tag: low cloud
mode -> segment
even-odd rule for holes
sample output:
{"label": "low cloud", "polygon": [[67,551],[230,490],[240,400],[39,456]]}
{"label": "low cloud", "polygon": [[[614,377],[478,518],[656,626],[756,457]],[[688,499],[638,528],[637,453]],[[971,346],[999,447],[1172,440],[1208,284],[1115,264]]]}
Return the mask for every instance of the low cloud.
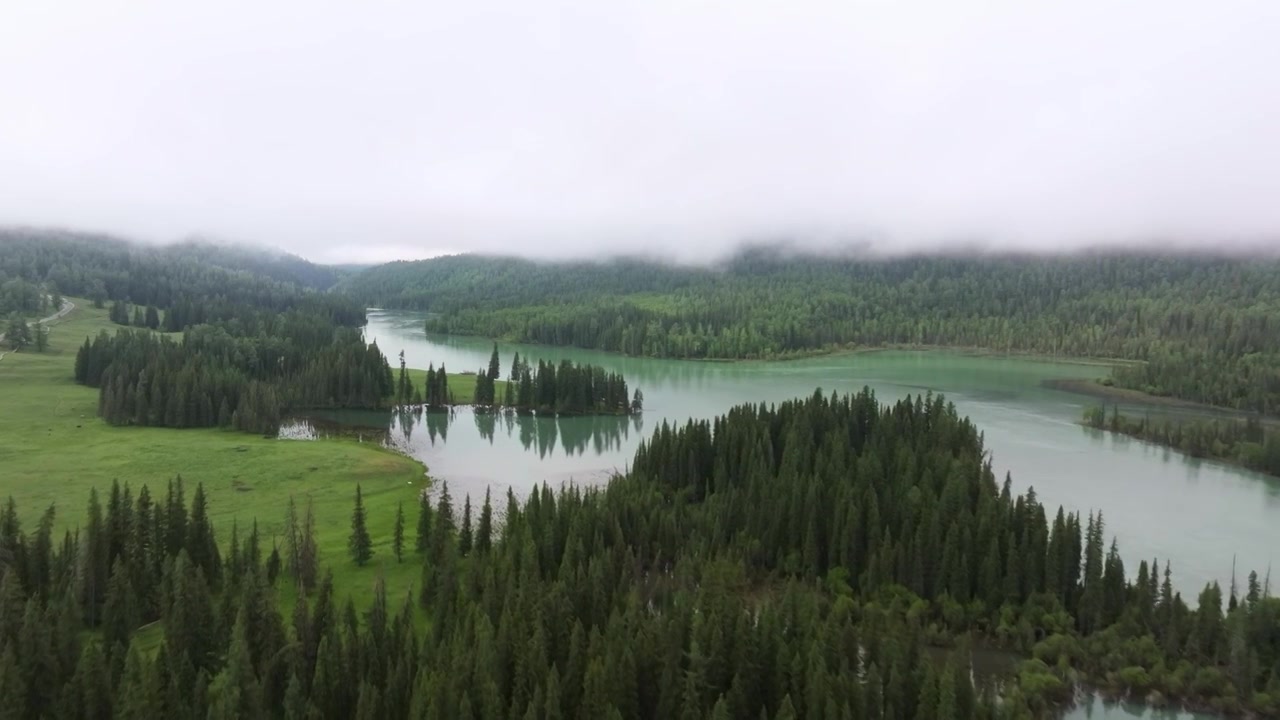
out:
{"label": "low cloud", "polygon": [[975,246],[1049,251],[1125,243],[1210,249],[1280,247],[1280,2],[1182,0],[1066,3],[842,1],[530,3],[483,1],[476,3],[88,3],[8,3],[0,14],[0,223],[83,227],[163,242],[197,234],[272,245],[324,262],[372,262],[464,251],[511,252],[547,258],[635,252],[693,260],[716,257],[740,242],[784,238],[808,247],[868,246],[879,252]]}

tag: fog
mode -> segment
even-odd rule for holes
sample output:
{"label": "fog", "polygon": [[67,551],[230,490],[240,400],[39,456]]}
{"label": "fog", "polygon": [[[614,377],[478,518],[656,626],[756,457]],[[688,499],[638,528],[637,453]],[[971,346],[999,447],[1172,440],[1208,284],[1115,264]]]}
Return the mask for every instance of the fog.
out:
{"label": "fog", "polygon": [[95,229],[158,242],[198,235],[268,245],[321,261],[372,262],[464,251],[508,252],[547,257],[640,253],[693,260],[717,256],[740,242],[784,238],[812,248],[864,244],[883,253],[922,248],[986,247],[1049,250],[1120,243],[1217,249],[1280,246],[1280,2],[1133,0],[1127,2],[663,1],[173,3],[9,2],[0,7],[0,223]]}

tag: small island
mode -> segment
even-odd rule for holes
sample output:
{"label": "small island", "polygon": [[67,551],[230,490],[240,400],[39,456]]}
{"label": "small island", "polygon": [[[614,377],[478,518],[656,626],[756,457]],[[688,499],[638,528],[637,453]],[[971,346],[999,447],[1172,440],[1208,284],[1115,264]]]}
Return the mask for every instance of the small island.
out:
{"label": "small island", "polygon": [[514,353],[507,379],[501,379],[502,363],[495,343],[488,367],[471,372],[449,373],[443,363],[437,369],[433,362],[426,371],[408,368],[401,352],[400,372],[396,387],[397,404],[401,406],[424,406],[428,408],[467,405],[486,410],[499,409],[524,414],[551,415],[633,415],[643,411],[643,393],[638,389],[631,393],[624,377],[598,366],[563,360],[557,364],[539,360],[536,365]]}

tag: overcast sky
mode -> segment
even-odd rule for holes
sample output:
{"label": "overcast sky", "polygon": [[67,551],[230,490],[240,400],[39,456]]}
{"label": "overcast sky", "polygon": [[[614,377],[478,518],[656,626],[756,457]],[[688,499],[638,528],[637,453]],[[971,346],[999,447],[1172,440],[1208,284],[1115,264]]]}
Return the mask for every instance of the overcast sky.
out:
{"label": "overcast sky", "polygon": [[57,225],[162,241],[198,235],[277,246],[319,261],[379,261],[469,250],[562,256],[623,250],[706,258],[745,239],[788,237],[819,244],[869,239],[880,249],[979,243],[1000,247],[1055,248],[1122,242],[1280,245],[1280,4],[1277,0],[965,1],[538,1],[398,2],[15,2],[0,2],[0,224]]}

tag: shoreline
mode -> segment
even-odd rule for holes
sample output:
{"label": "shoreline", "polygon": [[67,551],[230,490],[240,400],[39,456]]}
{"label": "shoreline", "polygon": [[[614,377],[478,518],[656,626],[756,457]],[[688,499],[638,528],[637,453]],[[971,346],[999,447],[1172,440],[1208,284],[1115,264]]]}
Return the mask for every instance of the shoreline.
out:
{"label": "shoreline", "polygon": [[1119,404],[1128,403],[1159,408],[1205,418],[1244,420],[1256,418],[1267,426],[1280,426],[1280,418],[1263,416],[1251,412],[1200,403],[1174,397],[1153,395],[1142,391],[1102,384],[1096,380],[1076,378],[1042,380],[1041,387],[1099,399],[1105,403]]}
{"label": "shoreline", "polygon": [[[946,352],[968,356],[1013,358],[1037,362],[1056,363],[1110,368],[1137,365],[1145,361],[1117,358],[1090,356],[1057,355],[1031,351],[1001,350],[976,346],[891,343],[876,345],[862,345],[848,344],[798,350],[790,353],[758,357],[731,358],[725,357],[680,357],[633,354],[615,350],[606,350],[575,345],[561,345],[514,340],[510,338],[458,333],[444,333],[431,331],[425,334],[443,337],[472,338],[523,346],[598,352],[625,358],[702,363],[780,363],[824,357],[836,357],[894,351],[927,352]],[[384,312],[423,312],[408,310],[380,309]]]}

